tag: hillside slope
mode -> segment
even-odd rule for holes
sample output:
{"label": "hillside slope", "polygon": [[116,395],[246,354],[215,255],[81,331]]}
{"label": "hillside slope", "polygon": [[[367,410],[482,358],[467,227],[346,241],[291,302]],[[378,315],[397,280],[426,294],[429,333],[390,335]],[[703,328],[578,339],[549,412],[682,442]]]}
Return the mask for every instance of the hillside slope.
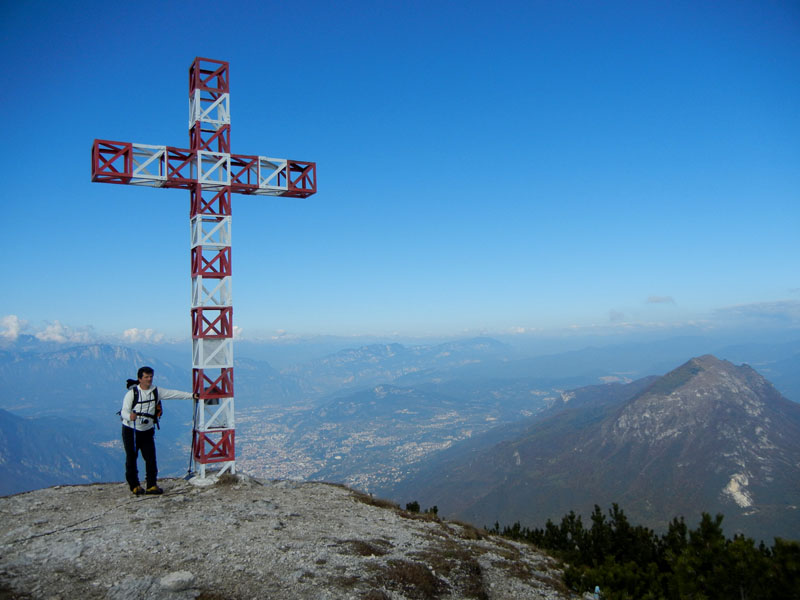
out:
{"label": "hillside slope", "polygon": [[113,479],[120,476],[122,460],[114,449],[102,446],[102,439],[93,439],[77,427],[74,422],[55,418],[23,419],[0,408],[0,495],[12,494],[61,483],[65,481],[80,483]]}
{"label": "hillside slope", "polygon": [[589,401],[566,403],[559,412],[533,422],[527,429],[490,447],[428,468],[415,479],[405,483],[405,491],[428,505],[436,503],[445,514],[481,524],[521,522],[541,527],[547,518],[557,520],[571,510],[588,515],[595,503],[605,507],[617,501],[636,522],[663,529],[672,517],[681,515],[691,522],[698,519],[701,512],[724,513],[727,534],[741,532],[769,542],[775,536],[800,539],[800,406],[783,398],[768,381],[746,365],[737,366],[709,355],[693,359],[660,378],[634,396],[626,398],[623,387]]}

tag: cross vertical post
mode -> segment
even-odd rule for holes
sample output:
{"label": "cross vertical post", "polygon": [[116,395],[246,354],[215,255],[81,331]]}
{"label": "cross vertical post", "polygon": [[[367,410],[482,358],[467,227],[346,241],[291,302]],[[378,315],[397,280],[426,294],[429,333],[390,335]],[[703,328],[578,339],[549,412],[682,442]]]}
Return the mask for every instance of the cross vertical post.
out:
{"label": "cross vertical post", "polygon": [[231,226],[229,66],[226,62],[196,58],[189,70],[190,121],[189,126],[190,148],[197,156],[197,181],[190,188],[192,307],[192,347],[193,391],[199,394],[200,399],[194,406],[192,454],[199,476],[205,478],[206,465],[212,463],[219,467],[219,473],[235,472],[235,441],[233,351],[233,317],[231,283]]}
{"label": "cross vertical post", "polygon": [[235,431],[234,392],[231,222],[231,193],[304,198],[316,193],[316,164],[312,162],[270,158],[263,156],[230,154],[230,119],[229,66],[227,62],[197,57],[189,68],[189,149],[95,139],[92,149],[92,181],[190,190],[191,254],[191,278],[192,385],[199,398],[193,409],[192,456],[199,478],[206,478],[206,468],[214,468],[217,474],[235,473]]}

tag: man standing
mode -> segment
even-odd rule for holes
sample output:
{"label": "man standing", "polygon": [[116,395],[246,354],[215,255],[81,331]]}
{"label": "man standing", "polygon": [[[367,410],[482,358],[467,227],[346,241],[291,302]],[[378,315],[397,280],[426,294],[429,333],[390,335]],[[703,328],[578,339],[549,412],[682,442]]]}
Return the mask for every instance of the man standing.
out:
{"label": "man standing", "polygon": [[[138,384],[130,387],[124,397],[121,413],[122,421],[122,439],[126,454],[126,481],[134,495],[150,494],[162,494],[163,490],[157,486],[157,463],[154,437],[156,424],[161,411],[160,401],[167,399],[197,399],[200,395],[187,392],[152,387],[154,371],[151,367],[143,366],[137,372]],[[146,466],[146,490],[141,487],[139,481],[137,461],[140,450]]]}

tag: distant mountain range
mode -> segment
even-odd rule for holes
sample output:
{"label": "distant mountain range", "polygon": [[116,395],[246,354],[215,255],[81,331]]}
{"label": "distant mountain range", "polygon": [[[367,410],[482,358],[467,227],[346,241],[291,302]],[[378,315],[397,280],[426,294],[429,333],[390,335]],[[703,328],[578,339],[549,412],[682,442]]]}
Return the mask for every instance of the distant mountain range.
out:
{"label": "distant mountain range", "polygon": [[[236,355],[237,452],[242,469],[262,477],[297,477],[339,481],[404,502],[415,500],[480,524],[562,516],[570,501],[589,503],[620,502],[625,510],[655,524],[675,502],[686,481],[668,470],[670,458],[680,459],[682,473],[710,481],[710,491],[697,492],[684,506],[739,515],[747,527],[755,523],[786,522],[780,508],[771,509],[763,499],[773,493],[776,508],[800,504],[796,487],[781,478],[797,464],[780,460],[768,445],[749,455],[742,448],[758,448],[749,437],[737,451],[731,440],[745,439],[738,429],[726,443],[716,424],[731,422],[730,428],[755,426],[741,410],[723,404],[731,418],[713,418],[702,435],[696,432],[685,455],[679,449],[683,436],[652,450],[630,432],[609,425],[614,414],[656,384],[656,377],[686,360],[688,350],[702,345],[701,339],[685,338],[652,345],[623,344],[542,356],[523,356],[507,344],[482,337],[431,345],[373,344],[350,348],[278,370],[266,362]],[[119,409],[126,379],[143,363],[155,367],[158,386],[188,390],[191,375],[188,346],[185,361],[172,345],[162,358],[156,345],[135,349],[101,344],[67,347],[31,338],[14,345],[5,341],[0,352],[0,408],[10,413],[0,420],[0,448],[12,449],[2,456],[10,470],[0,472],[0,493],[47,485],[35,472],[59,473],[53,484],[122,477],[122,451],[119,445]],[[779,383],[781,394],[794,400],[790,390],[800,389],[800,341],[774,345],[750,343],[724,347],[722,357],[750,363]],[[180,476],[186,472],[191,426],[190,403],[169,401],[157,440],[162,475]],[[630,482],[633,472],[657,478],[664,494],[647,496],[651,480],[642,489]],[[49,455],[36,447],[55,435],[51,426],[65,435]],[[57,455],[71,458],[82,470],[60,470]],[[786,416],[777,417],[764,408],[772,423],[792,424],[792,403]],[[725,458],[712,460],[709,431]],[[757,470],[758,455],[772,465],[773,475]],[[761,425],[769,443],[779,447],[772,426]],[[597,464],[575,463],[579,455],[593,455]],[[542,490],[535,503],[523,493],[527,489]],[[709,456],[693,462],[687,459],[701,450]],[[111,455],[108,472],[100,468]],[[542,510],[534,514],[529,508],[533,503]],[[25,417],[22,426],[11,417]]]}
{"label": "distant mountain range", "polygon": [[768,381],[747,365],[737,366],[709,355],[693,359],[663,376],[622,385],[588,387],[568,393],[547,413],[529,420],[528,426],[507,428],[507,437],[494,430],[490,436],[453,447],[430,460],[417,474],[387,490],[391,495],[417,499],[424,505],[437,505],[444,514],[483,524],[520,522],[541,527],[547,518],[557,520],[571,509],[588,516],[594,504],[605,506],[617,501],[635,521],[662,529],[673,516],[684,515],[689,522],[698,519],[701,511],[726,514],[726,526],[731,533],[742,531],[758,539],[770,540],[773,535],[800,539],[800,406],[783,398]]}
{"label": "distant mountain range", "polygon": [[112,448],[101,445],[101,440],[87,436],[87,430],[74,421],[49,417],[37,419],[28,419],[15,416],[0,408],[0,495],[6,495],[64,483],[75,484],[118,480],[124,471]]}
{"label": "distant mountain range", "polygon": [[121,404],[126,378],[135,378],[138,366],[149,365],[155,368],[158,382],[165,387],[182,389],[191,384],[191,372],[182,371],[172,364],[125,347],[93,344],[43,352],[13,351],[0,352],[0,407],[24,416],[61,416],[90,418],[108,411],[116,412]]}
{"label": "distant mountain range", "polygon": [[328,356],[283,369],[282,374],[291,375],[307,383],[320,395],[324,395],[400,381],[413,375],[415,381],[426,381],[463,368],[506,361],[511,349],[491,338],[473,338],[429,346],[418,346],[408,347],[401,344],[377,344],[345,349]]}

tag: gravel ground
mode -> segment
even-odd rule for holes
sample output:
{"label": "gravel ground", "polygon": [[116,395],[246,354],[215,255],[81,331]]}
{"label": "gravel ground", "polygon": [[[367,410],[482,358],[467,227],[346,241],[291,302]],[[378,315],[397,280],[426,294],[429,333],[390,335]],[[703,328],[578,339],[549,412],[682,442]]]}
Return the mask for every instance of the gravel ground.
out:
{"label": "gravel ground", "polygon": [[529,546],[490,536],[470,526],[412,514],[344,487],[324,483],[264,482],[242,475],[203,485],[178,479],[161,481],[165,495],[133,497],[123,483],[56,487],[0,498],[0,598],[221,599],[321,599],[385,600],[470,598],[491,600],[568,599],[556,561]]}

